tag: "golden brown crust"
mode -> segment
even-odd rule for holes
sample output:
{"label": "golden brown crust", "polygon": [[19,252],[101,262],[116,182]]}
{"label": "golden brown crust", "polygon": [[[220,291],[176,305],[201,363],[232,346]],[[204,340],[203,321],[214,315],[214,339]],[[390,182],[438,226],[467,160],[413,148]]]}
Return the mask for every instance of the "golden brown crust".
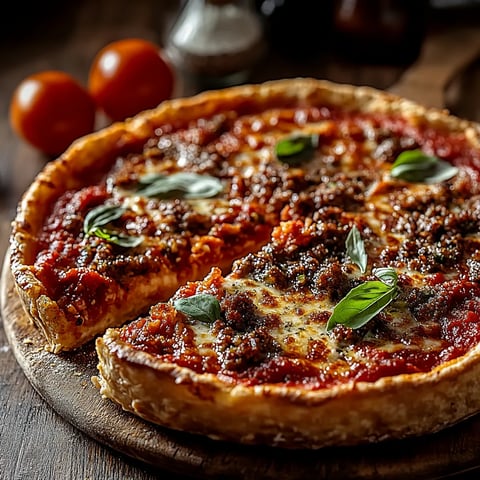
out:
{"label": "golden brown crust", "polygon": [[172,428],[206,435],[216,439],[253,444],[266,444],[290,448],[317,448],[334,445],[354,445],[434,432],[468,417],[480,409],[480,401],[476,393],[480,385],[480,352],[478,346],[462,358],[445,364],[431,372],[383,378],[373,383],[363,382],[314,391],[271,385],[259,385],[252,387],[227,384],[214,375],[198,374],[189,369],[158,361],[148,354],[134,349],[120,340],[117,330],[109,329],[103,338],[97,339],[100,377],[95,377],[94,382],[104,396],[114,400],[125,409],[149,421]]}

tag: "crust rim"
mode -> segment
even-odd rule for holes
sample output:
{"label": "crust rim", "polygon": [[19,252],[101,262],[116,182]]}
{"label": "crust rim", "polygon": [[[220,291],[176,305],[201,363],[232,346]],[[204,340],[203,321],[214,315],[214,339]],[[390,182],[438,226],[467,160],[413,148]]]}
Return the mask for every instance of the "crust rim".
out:
{"label": "crust rim", "polygon": [[480,345],[463,356],[444,364],[427,373],[404,374],[380,379],[372,383],[364,382],[346,384],[323,390],[308,390],[292,387],[269,385],[250,387],[237,384],[228,384],[212,374],[198,374],[187,368],[170,363],[159,362],[151,355],[134,349],[120,340],[118,330],[109,328],[105,335],[96,340],[96,348],[99,358],[99,375],[91,378],[103,397],[116,401],[124,409],[148,421],[178,430],[205,435],[217,440],[231,441],[249,444],[265,444],[278,447],[315,449],[331,446],[349,446],[395,439],[401,439],[437,431],[454,424],[476,413],[480,408],[480,400],[476,394],[480,385]]}

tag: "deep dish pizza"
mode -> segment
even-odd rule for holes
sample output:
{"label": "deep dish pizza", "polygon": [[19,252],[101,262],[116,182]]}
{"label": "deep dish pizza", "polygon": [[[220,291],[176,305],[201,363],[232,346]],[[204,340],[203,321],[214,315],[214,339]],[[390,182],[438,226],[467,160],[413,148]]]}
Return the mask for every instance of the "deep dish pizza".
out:
{"label": "deep dish pizza", "polygon": [[94,380],[101,393],[135,414],[160,425],[237,442],[308,448],[370,442],[436,431],[479,411],[480,327],[480,128],[475,124],[369,88],[298,79],[232,88],[164,103],[157,109],[78,141],[60,159],[47,166],[23,198],[13,229],[11,253],[12,269],[23,303],[55,352],[76,347],[98,335],[99,374]]}

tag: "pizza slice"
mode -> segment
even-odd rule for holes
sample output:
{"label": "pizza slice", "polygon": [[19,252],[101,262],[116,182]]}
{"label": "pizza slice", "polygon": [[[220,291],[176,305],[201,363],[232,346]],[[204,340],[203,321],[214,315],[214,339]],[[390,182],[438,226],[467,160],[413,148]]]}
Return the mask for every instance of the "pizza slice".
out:
{"label": "pizza slice", "polygon": [[255,200],[241,203],[228,197],[229,179],[193,171],[187,172],[159,169],[155,172],[129,173],[127,185],[118,180],[123,173],[108,174],[100,183],[68,191],[60,195],[42,227],[33,237],[27,235],[28,224],[18,227],[13,254],[14,259],[27,242],[34,252],[28,252],[30,264],[14,265],[17,285],[30,313],[42,331],[51,350],[55,352],[76,348],[111,326],[119,325],[145,312],[152,303],[169,298],[181,283],[204,276],[213,264],[228,272],[233,261],[265,243],[272,227],[267,215]]}

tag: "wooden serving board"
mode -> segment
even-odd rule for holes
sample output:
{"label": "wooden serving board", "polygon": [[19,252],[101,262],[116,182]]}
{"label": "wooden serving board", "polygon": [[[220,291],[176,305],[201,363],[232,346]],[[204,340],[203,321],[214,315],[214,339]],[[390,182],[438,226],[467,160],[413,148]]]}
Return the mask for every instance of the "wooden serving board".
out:
{"label": "wooden serving board", "polygon": [[[331,448],[312,451],[252,447],[213,441],[205,438],[160,428],[124,411],[113,402],[101,398],[91,381],[91,377],[96,374],[96,357],[93,342],[75,352],[55,355],[45,351],[43,337],[30,321],[15,290],[7,257],[1,275],[1,308],[6,335],[18,362],[31,384],[51,407],[67,421],[94,439],[126,455],[162,469],[200,479],[256,480],[261,479],[283,480],[326,479],[332,480],[369,479],[440,478],[480,467],[480,414],[441,432],[420,438],[349,448]],[[389,90],[436,108],[443,106],[445,89],[452,76],[480,53],[480,35],[476,32],[461,31],[429,39],[419,61]]]}
{"label": "wooden serving board", "polygon": [[17,360],[31,384],[51,407],[66,420],[94,439],[126,455],[171,472],[201,479],[257,480],[261,479],[284,480],[303,480],[307,478],[336,480],[355,479],[370,479],[439,478],[455,473],[468,471],[478,466],[480,457],[480,414],[441,432],[420,438],[355,447],[329,448],[313,451],[245,446],[211,440],[201,437],[158,427],[124,411],[110,400],[103,399],[91,382],[91,377],[96,374],[96,356],[92,342],[78,351],[56,355],[45,351],[43,338],[24,311],[14,285],[7,258],[4,263],[1,281],[1,309],[7,337]]}

